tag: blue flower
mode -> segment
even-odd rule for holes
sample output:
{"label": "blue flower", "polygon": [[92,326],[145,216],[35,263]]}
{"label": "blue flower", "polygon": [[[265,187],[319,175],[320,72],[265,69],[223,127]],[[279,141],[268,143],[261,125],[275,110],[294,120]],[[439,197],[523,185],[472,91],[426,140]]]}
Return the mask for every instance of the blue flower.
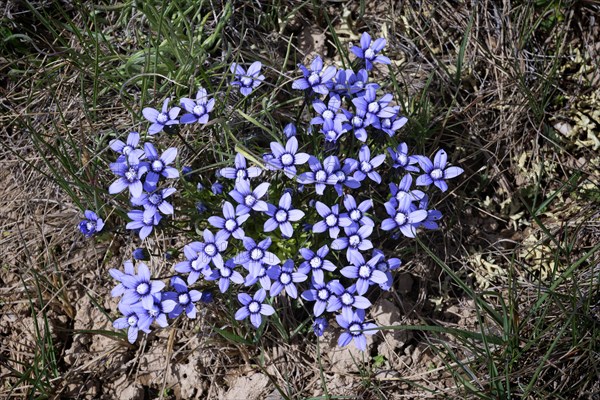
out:
{"label": "blue flower", "polygon": [[376,83],[368,83],[368,74],[366,69],[362,69],[355,73],[352,70],[348,75],[347,82],[350,87],[350,93],[357,97],[361,97],[364,96],[365,90],[367,88],[379,89],[379,85]]}
{"label": "blue flower", "polygon": [[258,281],[263,289],[269,290],[271,286],[271,282],[270,278],[267,274],[267,270],[263,264],[258,271],[257,275],[249,274],[247,275],[243,285],[248,286],[253,286]]}
{"label": "blue flower", "polygon": [[199,201],[195,203],[196,212],[197,211],[200,215],[202,214],[208,210],[207,206],[201,201]]}
{"label": "blue flower", "polygon": [[197,122],[205,125],[209,119],[209,113],[213,110],[215,103],[214,99],[207,100],[207,92],[204,88],[200,87],[196,95],[196,100],[185,98],[180,99],[181,106],[189,113],[183,115],[179,121],[183,124],[187,124]]}
{"label": "blue flower", "polygon": [[223,217],[215,216],[208,218],[208,222],[213,226],[220,229],[228,234],[227,237],[230,235],[240,240],[244,238],[244,232],[240,226],[250,217],[250,214],[242,214],[242,211],[238,205],[237,214],[234,210],[233,205],[229,202],[225,202],[223,206]]}
{"label": "blue flower", "polygon": [[418,160],[413,156],[408,156],[408,146],[403,142],[398,145],[396,150],[388,147],[388,151],[393,161],[392,167],[398,169],[398,168],[403,169],[408,172],[419,172],[419,168],[412,164],[417,164]]}
{"label": "blue flower", "polygon": [[125,275],[134,276],[135,272],[134,265],[131,260],[125,260],[124,263],[124,272],[113,268],[109,270],[110,275],[120,283],[115,286],[111,292],[111,297],[116,297],[120,296],[124,294],[126,290],[125,286],[123,286],[122,281],[122,277]]}
{"label": "blue flower", "polygon": [[[319,160],[311,155],[308,161],[311,171],[299,175],[298,180],[301,184],[310,184],[314,182],[316,194],[323,195],[326,185],[336,185],[338,177],[334,173],[323,168]],[[325,164],[334,164],[333,156],[330,156],[325,159]]]}
{"label": "blue flower", "polygon": [[247,96],[257,87],[258,87],[265,78],[264,75],[260,75],[262,65],[260,61],[256,61],[251,64],[247,71],[242,67],[236,63],[233,63],[230,68],[230,71],[235,75],[231,85],[240,87],[240,93],[245,96]]}
{"label": "blue flower", "polygon": [[174,161],[177,155],[177,148],[169,148],[163,152],[163,154],[159,156],[157,151],[153,144],[148,142],[144,144],[145,153],[149,163],[149,169],[145,181],[151,188],[155,189],[160,176],[171,179],[179,177],[179,172],[176,168],[168,166],[170,164]]}
{"label": "blue flower", "polygon": [[352,114],[350,111],[344,110],[343,111],[346,117],[349,121],[349,124],[353,130],[355,136],[359,141],[364,142],[366,141],[368,136],[366,130],[366,128],[372,123],[366,116],[367,112],[366,108],[356,106],[356,114]]}
{"label": "blue flower", "polygon": [[372,219],[364,214],[373,207],[373,202],[369,199],[362,202],[358,206],[354,196],[347,194],[344,198],[344,205],[347,212],[340,215],[340,226],[344,227],[348,227],[352,226],[358,229],[360,226],[365,225],[373,226],[375,225]]}
{"label": "blue flower", "polygon": [[352,226],[345,228],[346,237],[337,238],[331,243],[331,248],[335,250],[340,250],[347,249],[347,258],[350,262],[353,254],[357,254],[361,251],[365,251],[373,248],[372,242],[367,239],[371,234],[373,230],[373,227],[368,225],[364,225],[359,228]]}
{"label": "blue flower", "polygon": [[318,280],[313,277],[311,280],[311,288],[303,292],[301,295],[302,298],[308,301],[314,301],[313,312],[314,316],[320,316],[326,310],[329,300],[335,295],[331,289],[332,282],[338,282],[337,280],[327,283]]}
{"label": "blue flower", "polygon": [[81,221],[79,224],[79,229],[86,237],[90,237],[96,233],[101,231],[104,226],[103,220],[98,217],[96,213],[90,210],[85,210],[84,213],[86,219]]}
{"label": "blue flower", "polygon": [[342,315],[346,316],[348,320],[352,314],[354,309],[359,309],[363,310],[369,308],[372,304],[367,298],[360,295],[355,295],[356,289],[355,285],[345,288],[338,280],[330,282],[329,289],[333,292],[334,296],[331,296],[327,306],[327,312],[333,312],[342,309]]}
{"label": "blue flower", "polygon": [[111,169],[119,178],[109,186],[109,194],[117,194],[128,188],[131,196],[132,197],[140,197],[142,193],[143,189],[141,178],[148,169],[148,165],[145,163],[140,163],[138,155],[134,152],[130,152],[127,163],[112,163],[110,166]]}
{"label": "blue flower", "polygon": [[422,199],[425,195],[425,193],[419,190],[411,190],[413,179],[411,175],[407,174],[401,180],[397,186],[394,182],[389,184],[390,190],[391,195],[393,196],[390,201],[394,207],[397,207],[400,201],[407,197],[412,201]]}
{"label": "blue flower", "polygon": [[360,187],[360,183],[351,175],[358,169],[358,163],[356,160],[349,158],[345,158],[343,168],[337,156],[332,156],[327,159],[328,162],[324,163],[325,170],[330,174],[335,175],[337,179],[337,181],[334,187],[339,197],[343,195],[343,185],[353,189],[356,189]]}
{"label": "blue flower", "polygon": [[425,174],[421,175],[417,178],[416,184],[420,186],[424,186],[432,184],[436,185],[443,193],[449,188],[445,180],[453,178],[465,172],[462,168],[454,166],[447,166],[447,153],[442,149],[436,153],[433,164],[430,159],[424,156],[416,156],[419,164]]}
{"label": "blue flower", "polygon": [[342,122],[347,119],[345,115],[339,112],[341,105],[341,101],[339,96],[333,93],[330,97],[327,105],[319,99],[315,99],[312,104],[313,108],[317,113],[319,115],[311,119],[310,124],[322,124],[326,121],[337,121]]}
{"label": "blue flower", "polygon": [[244,279],[240,273],[234,270],[235,265],[232,259],[226,261],[224,265],[220,268],[210,271],[211,270],[206,270],[203,272],[206,277],[206,281],[219,280],[219,289],[221,293],[225,293],[228,289],[231,281],[238,284],[244,284]]}
{"label": "blue flower", "polygon": [[159,209],[164,215],[169,215],[173,214],[174,210],[172,205],[165,200],[165,199],[170,196],[177,191],[173,188],[166,188],[157,190],[152,193],[143,193],[140,197],[131,199],[132,204],[138,206],[143,206],[146,210],[150,210],[156,213]]}
{"label": "blue flower", "polygon": [[336,74],[336,68],[333,66],[329,66],[323,71],[323,62],[320,56],[318,56],[312,61],[310,69],[309,71],[303,64],[298,64],[298,68],[302,71],[303,76],[292,83],[292,89],[307,90],[324,95],[327,95],[333,84],[332,79]]}
{"label": "blue flower", "polygon": [[358,310],[350,316],[342,314],[343,315],[336,315],[336,320],[340,326],[345,330],[340,336],[338,340],[338,346],[343,347],[349,344],[353,339],[356,348],[362,351],[366,351],[367,340],[365,335],[372,335],[376,332],[377,326],[373,323],[364,323],[364,310]]}
{"label": "blue flower", "polygon": [[298,153],[298,142],[296,137],[290,137],[286,143],[285,148],[277,142],[271,142],[270,147],[272,151],[273,158],[266,162],[277,169],[283,169],[285,174],[288,178],[293,178],[296,174],[296,169],[295,165],[300,165],[305,163],[309,160],[309,155],[305,153]]}
{"label": "blue flower", "polygon": [[229,192],[230,196],[239,203],[238,207],[241,214],[247,214],[252,210],[260,212],[265,212],[269,209],[266,201],[260,200],[266,193],[270,184],[268,182],[264,182],[259,185],[253,190],[251,189],[250,184],[247,180],[238,180],[235,185],[235,189]]}
{"label": "blue flower", "polygon": [[337,204],[332,206],[331,208],[318,200],[315,205],[318,213],[324,220],[319,221],[313,225],[313,232],[317,233],[321,233],[329,230],[330,238],[335,239],[338,237],[340,231],[339,218],[339,207]]}
{"label": "blue flower", "polygon": [[359,152],[359,163],[358,170],[354,174],[354,178],[359,182],[363,180],[368,176],[372,180],[377,183],[381,183],[381,176],[374,169],[378,167],[382,164],[385,159],[385,154],[381,154],[371,159],[370,151],[367,145],[363,145]]}
{"label": "blue flower", "polygon": [[222,194],[223,190],[223,186],[220,182],[216,181],[218,182],[214,182],[211,187],[211,190],[214,195],[218,195]]}
{"label": "blue flower", "polygon": [[367,32],[363,32],[360,41],[360,47],[356,46],[352,46],[351,50],[358,58],[363,60],[365,64],[366,70],[371,70],[373,67],[373,63],[377,62],[384,64],[390,64],[391,62],[389,58],[381,55],[377,55],[385,46],[386,42],[385,38],[379,38],[372,42],[370,36]]}
{"label": "blue flower", "polygon": [[273,280],[270,290],[270,296],[273,297],[285,290],[288,296],[295,299],[298,295],[295,283],[303,282],[308,278],[305,274],[298,272],[294,272],[294,264],[293,260],[289,259],[284,262],[283,266],[280,267],[276,265],[270,267],[267,271],[268,276]]}
{"label": "blue flower", "polygon": [[382,258],[382,255],[375,254],[370,260],[366,262],[363,256],[359,253],[353,253],[350,261],[353,265],[342,268],[340,272],[345,277],[356,280],[356,290],[359,295],[362,295],[366,293],[370,284],[374,283],[381,284],[387,282],[387,278],[384,272],[380,271],[376,267],[377,262]]}
{"label": "blue flower", "polygon": [[262,321],[261,315],[269,316],[275,313],[275,311],[273,307],[267,304],[263,304],[266,297],[266,293],[264,289],[259,289],[254,295],[253,297],[245,293],[238,294],[238,300],[243,306],[236,312],[235,317],[236,320],[243,320],[249,316],[251,322],[254,327],[259,328]]}
{"label": "blue flower", "polygon": [[288,138],[288,139],[294,136],[296,136],[297,132],[297,131],[296,127],[294,123],[289,123],[284,127],[283,132],[286,138]]}
{"label": "blue flower", "polygon": [[376,269],[382,272],[386,275],[387,280],[379,285],[381,289],[386,291],[390,289],[393,283],[393,278],[390,272],[400,267],[401,263],[401,260],[397,258],[393,258],[385,259],[384,253],[378,249],[373,249],[372,257],[381,256],[380,257],[376,265]]}
{"label": "blue flower", "polygon": [[247,168],[246,159],[241,153],[237,153],[235,159],[235,168],[231,167],[227,167],[220,170],[221,176],[227,179],[235,179],[236,181],[249,179],[254,178],[258,176],[262,173],[261,169],[257,167],[251,167]]}
{"label": "blue flower", "polygon": [[347,129],[351,126],[348,124],[343,124],[340,119],[335,119],[331,120],[327,119],[328,120],[324,120],[323,125],[321,131],[323,134],[326,142],[335,143],[341,136],[343,134],[349,130]]}
{"label": "blue flower", "polygon": [[255,277],[259,275],[260,269],[264,264],[269,265],[275,265],[281,262],[279,258],[274,254],[266,250],[271,246],[272,241],[269,236],[257,244],[251,237],[243,237],[243,243],[244,247],[246,250],[234,257],[234,262],[239,265],[242,265]]}
{"label": "blue flower", "polygon": [[356,115],[365,115],[367,124],[371,125],[378,121],[381,118],[392,118],[396,113],[393,107],[388,107],[388,105],[394,97],[390,94],[386,94],[379,100],[376,99],[376,90],[372,87],[366,87],[364,96],[355,98],[352,101],[356,108]]}
{"label": "blue flower", "polygon": [[150,271],[145,263],[138,263],[138,271],[136,275],[124,274],[120,276],[121,282],[125,290],[121,301],[129,304],[133,304],[141,301],[144,308],[148,309],[152,307],[154,302],[154,295],[160,292],[165,286],[164,281],[151,281]]}
{"label": "blue flower", "polygon": [[223,230],[218,231],[215,236],[209,229],[205,229],[203,233],[204,242],[199,243],[197,251],[200,257],[194,262],[205,265],[198,265],[197,269],[202,269],[211,262],[218,268],[223,268],[223,259],[221,253],[227,249],[228,245],[227,238],[228,240],[229,234]]}
{"label": "blue flower", "polygon": [[148,130],[148,135],[154,135],[158,133],[163,130],[164,126],[167,126],[180,123],[176,119],[181,109],[180,107],[174,107],[169,110],[168,105],[170,98],[164,100],[161,112],[153,108],[147,107],[142,110],[143,115],[148,121],[153,123]]}
{"label": "blue flower", "polygon": [[196,318],[196,308],[194,303],[200,301],[202,297],[202,293],[197,290],[189,290],[185,282],[178,276],[171,277],[170,285],[175,289],[175,292],[165,292],[162,296],[162,302],[164,309],[169,310],[168,314],[169,318],[175,318],[185,311],[186,315],[191,319]]}
{"label": "blue flower", "polygon": [[141,261],[150,259],[149,258],[149,255],[147,250],[142,248],[136,248],[132,253],[134,259],[137,260]]}
{"label": "blue flower", "polygon": [[421,222],[419,226],[423,227],[431,230],[438,229],[438,225],[436,221],[440,220],[442,217],[442,213],[437,210],[429,210],[427,209],[429,200],[427,195],[424,195],[420,200],[418,208],[422,210],[426,210],[427,212],[427,218]]}
{"label": "blue flower", "polygon": [[160,214],[156,210],[150,209],[145,209],[144,211],[138,210],[133,210],[127,213],[128,217],[132,220],[128,224],[127,222],[126,229],[137,230],[139,229],[139,236],[142,241],[152,232],[153,228],[159,224],[162,218]]}
{"label": "blue flower", "polygon": [[203,248],[201,242],[192,242],[184,246],[184,254],[187,260],[182,262],[177,263],[174,267],[175,271],[182,273],[189,273],[187,281],[189,285],[193,284],[201,277],[204,270],[208,268],[209,261],[203,258]]}
{"label": "blue flower", "polygon": [[139,303],[135,304],[127,304],[122,302],[118,304],[119,310],[123,316],[123,317],[116,319],[113,323],[113,327],[117,329],[128,329],[128,341],[132,344],[136,341],[140,330],[150,334],[148,327],[140,328],[140,319],[138,314],[143,314],[144,310],[143,306]]}
{"label": "blue flower", "polygon": [[328,326],[328,321],[324,318],[316,318],[313,324],[313,330],[315,334],[315,335],[319,337],[323,335],[324,331],[326,330]]}
{"label": "blue flower", "polygon": [[391,218],[386,219],[382,221],[381,228],[382,230],[389,231],[398,228],[403,235],[410,238],[414,238],[416,233],[415,227],[421,222],[427,218],[427,210],[416,210],[416,207],[413,205],[410,197],[405,197],[398,202],[397,209],[391,201],[384,204],[386,211]]}
{"label": "blue flower", "polygon": [[162,302],[162,293],[158,293],[152,297],[153,302],[150,307],[146,307],[137,314],[139,318],[138,326],[142,329],[148,329],[153,322],[157,322],[160,327],[164,327],[168,326],[167,313],[172,311],[170,302],[166,308]]}
{"label": "blue flower", "polygon": [[398,114],[399,110],[399,107],[390,107],[396,111],[394,115],[390,117],[383,117],[378,119],[374,121],[373,125],[374,127],[383,131],[391,137],[395,135],[395,131],[401,128],[408,122],[407,118]]}
{"label": "blue flower", "polygon": [[125,162],[130,153],[136,151],[139,158],[144,152],[140,149],[136,149],[139,143],[140,137],[139,133],[135,132],[130,132],[127,139],[125,143],[118,139],[114,139],[110,141],[109,146],[112,150],[120,154],[116,162]]}
{"label": "blue flower", "polygon": [[311,273],[313,278],[316,282],[324,282],[324,270],[329,271],[333,271],[337,268],[331,261],[325,260],[325,258],[329,252],[329,246],[325,245],[318,249],[316,253],[309,249],[305,248],[301,248],[299,251],[305,261],[300,264],[298,271],[306,275]]}
{"label": "blue flower", "polygon": [[289,193],[285,193],[280,198],[278,207],[268,204],[268,209],[265,213],[271,217],[264,224],[264,232],[270,232],[278,228],[279,228],[283,236],[287,238],[291,238],[293,234],[293,228],[290,222],[295,222],[300,220],[305,215],[302,211],[295,209],[291,209],[291,196]]}

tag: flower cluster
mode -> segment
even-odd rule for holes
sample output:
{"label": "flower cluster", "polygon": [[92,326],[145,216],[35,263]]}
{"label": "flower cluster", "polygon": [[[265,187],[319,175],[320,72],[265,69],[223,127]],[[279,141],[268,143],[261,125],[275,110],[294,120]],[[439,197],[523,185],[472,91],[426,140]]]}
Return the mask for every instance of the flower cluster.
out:
{"label": "flower cluster", "polygon": [[[175,275],[169,280],[173,291],[164,291],[166,284],[161,280],[152,280],[147,266],[140,262],[135,273],[133,263],[126,262],[124,271],[112,269],[111,274],[119,283],[112,294],[121,297],[119,309],[124,316],[113,322],[116,328],[128,328],[128,338],[133,343],[139,331],[148,332],[153,321],[163,328],[173,318],[184,313],[191,318],[195,318],[195,303],[203,299],[203,293],[197,289],[215,285],[221,293],[235,289],[239,305],[234,319],[247,320],[257,329],[274,313],[273,298],[284,295],[305,306],[311,317],[315,334],[320,336],[333,320],[343,330],[337,342],[342,347],[353,341],[357,348],[366,350],[366,335],[373,335],[378,328],[366,319],[374,291],[392,289],[394,271],[402,265],[400,259],[385,252],[386,240],[403,236],[411,239],[422,230],[437,229],[442,213],[429,207],[431,195],[426,193],[432,187],[448,191],[447,180],[462,174],[462,168],[448,165],[446,152],[440,149],[432,160],[424,155],[409,155],[407,143],[390,146],[391,139],[409,121],[394,102],[392,94],[379,92],[383,85],[369,81],[374,64],[390,64],[390,59],[381,54],[386,39],[373,40],[364,32],[358,45],[351,49],[362,69],[356,70],[326,66],[318,55],[309,66],[298,65],[302,76],[293,81],[292,88],[302,91],[311,108],[297,120],[278,128],[282,133],[279,139],[271,141],[261,163],[238,151],[229,164],[215,172],[223,181],[212,183],[212,197],[223,200],[209,209],[202,201],[197,203],[194,212],[201,214],[202,238],[195,238],[182,247],[185,259],[174,264]],[[138,230],[142,240],[149,236],[165,215],[174,215],[174,208],[168,199],[176,191],[162,182],[181,176],[172,165],[177,155],[177,148],[168,148],[161,154],[150,140],[139,147],[140,135],[132,131],[125,143],[115,139],[110,146],[119,156],[110,167],[118,179],[108,188],[111,195],[129,190],[131,204],[141,208],[127,213],[131,220],[126,228]],[[161,111],[145,107],[142,114],[151,123],[147,133],[151,137],[170,125],[208,122],[210,113],[222,107],[201,87],[195,99],[181,98],[180,105],[187,113],[177,120],[181,107],[169,108],[169,99],[165,100]],[[235,63],[230,68],[233,78],[231,85],[252,102],[250,96],[265,79],[258,61],[246,69]],[[99,231],[103,226],[86,213],[88,220],[84,233]],[[181,175],[188,181],[192,171],[188,169]],[[140,260],[147,255],[139,251],[133,257]],[[382,208],[376,199],[385,198]]]}

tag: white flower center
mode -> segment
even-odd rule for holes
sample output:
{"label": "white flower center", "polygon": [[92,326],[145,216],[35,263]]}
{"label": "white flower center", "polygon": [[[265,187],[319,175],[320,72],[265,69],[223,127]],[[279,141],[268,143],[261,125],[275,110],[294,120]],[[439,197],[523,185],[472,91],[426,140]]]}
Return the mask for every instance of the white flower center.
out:
{"label": "white flower center", "polygon": [[247,307],[248,307],[248,311],[251,311],[249,312],[255,314],[258,313],[260,311],[261,307],[260,303],[254,300],[250,302]]}
{"label": "white flower center", "polygon": [[203,116],[206,112],[206,110],[204,106],[202,105],[195,105],[193,109],[193,113],[197,116]]}
{"label": "white flower center", "polygon": [[400,165],[406,165],[408,161],[408,156],[402,153],[400,153],[397,158]]}
{"label": "white flower center", "polygon": [[318,182],[322,182],[326,181],[327,177],[326,171],[320,170],[315,173],[315,180]]}
{"label": "white flower center", "polygon": [[368,48],[364,53],[365,57],[366,58],[370,60],[374,58],[375,57],[375,53],[372,48]]}
{"label": "white flower center", "polygon": [[137,181],[137,171],[133,168],[129,168],[127,172],[125,172],[125,179],[129,182],[134,182],[136,179]]}
{"label": "white flower center", "polygon": [[345,292],[341,297],[341,300],[344,305],[350,305],[354,303],[354,297],[349,293]]}
{"label": "white flower center", "polygon": [[149,291],[150,287],[147,283],[143,282],[145,283],[140,283],[136,288],[137,293],[141,295],[146,295]]}
{"label": "white flower center", "polygon": [[369,162],[363,161],[362,161],[360,165],[361,171],[365,172],[366,173],[370,172],[373,168],[371,164]]}
{"label": "white flower center", "polygon": [[154,160],[152,163],[152,170],[157,173],[162,171],[164,168],[164,163],[160,160]]}
{"label": "white flower center", "polygon": [[241,78],[241,82],[243,86],[248,87],[252,86],[253,80],[252,78],[245,76]]}
{"label": "white flower center", "polygon": [[316,72],[312,72],[308,78],[309,79],[307,79],[310,85],[312,86],[316,85],[320,83],[320,77],[318,73]]}
{"label": "white flower center", "polygon": [[358,128],[362,127],[363,123],[363,119],[362,118],[358,116],[354,116],[351,121],[353,126],[357,128]]}
{"label": "white flower center", "polygon": [[187,305],[190,301],[190,298],[188,294],[186,293],[180,293],[178,297],[178,302],[183,305]]}
{"label": "white flower center", "polygon": [[349,214],[350,219],[355,222],[359,221],[362,217],[362,211],[358,209],[353,209]]}
{"label": "white flower center", "polygon": [[368,104],[368,112],[375,114],[379,112],[380,111],[380,107],[379,103],[375,101]]}
{"label": "white flower center", "polygon": [[360,244],[361,240],[360,236],[355,234],[353,235],[351,235],[348,240],[349,241],[349,245],[350,247],[355,248]]}
{"label": "white flower center", "polygon": [[433,169],[430,174],[431,178],[435,180],[438,180],[443,178],[443,172],[441,169],[437,168],[435,169]]}
{"label": "white flower center", "polygon": [[142,221],[145,225],[149,226],[154,224],[154,215],[148,216],[144,213],[142,217]]}
{"label": "white flower center", "polygon": [[357,323],[354,323],[350,325],[348,329],[349,333],[354,336],[358,336],[362,335],[362,331],[361,333],[362,328],[361,324]]}
{"label": "white flower center", "polygon": [[211,243],[205,246],[204,251],[209,257],[212,257],[216,255],[217,251],[217,249],[215,245]]}
{"label": "white flower center", "polygon": [[281,273],[281,274],[279,279],[281,283],[285,285],[289,284],[292,280],[292,278],[290,274],[286,272]]}
{"label": "white flower center", "polygon": [[367,265],[363,265],[359,267],[358,274],[360,278],[367,279],[371,276],[371,268]]}
{"label": "white flower center", "polygon": [[255,248],[251,251],[250,256],[252,260],[257,261],[261,260],[264,256],[264,251],[261,249],[257,247],[258,248]]}
{"label": "white flower center", "polygon": [[328,299],[329,297],[329,293],[327,289],[324,288],[319,290],[318,289],[317,296],[319,299],[324,301]]}
{"label": "white flower center", "polygon": [[309,262],[312,269],[317,269],[321,267],[322,265],[322,259],[320,258],[321,257],[315,256]]}
{"label": "white flower center", "polygon": [[337,223],[338,222],[338,218],[337,216],[333,214],[329,214],[325,219],[326,224],[330,227],[334,227]]}
{"label": "white flower center", "polygon": [[337,170],[335,174],[338,180],[337,183],[341,183],[345,182],[347,178],[345,173],[341,170],[338,171]]}
{"label": "white flower center", "polygon": [[127,145],[123,148],[122,153],[125,155],[129,155],[130,153],[133,149],[133,147],[128,145]]}
{"label": "white flower center", "polygon": [[243,169],[238,169],[236,172],[236,178],[239,179],[246,179],[247,177],[247,173],[246,169],[245,169],[241,168]]}
{"label": "white flower center", "polygon": [[390,119],[388,118],[382,120],[382,124],[383,128],[388,129],[390,128],[392,124]]}
{"label": "white flower center", "polygon": [[324,119],[328,119],[330,120],[334,118],[334,113],[330,110],[328,109],[323,112],[322,116]]}
{"label": "white flower center", "polygon": [[167,122],[169,118],[167,114],[165,113],[160,113],[157,117],[157,121],[159,124],[163,124]]}
{"label": "white flower center", "polygon": [[245,205],[249,207],[251,207],[255,204],[257,199],[252,194],[248,194],[250,195],[245,196],[244,201]]}
{"label": "white flower center", "polygon": [[236,220],[234,219],[227,219],[225,222],[225,229],[231,232],[237,229],[238,225]]}
{"label": "white flower center", "polygon": [[281,162],[283,166],[289,166],[293,164],[294,162],[294,156],[288,153],[286,153],[281,156]]}
{"label": "white flower center", "polygon": [[407,221],[407,217],[404,213],[400,212],[397,212],[396,216],[394,218],[395,222],[400,226],[403,226]]}
{"label": "white flower center", "polygon": [[225,267],[219,270],[221,275],[221,277],[228,278],[232,275],[232,273],[231,269]]}
{"label": "white flower center", "polygon": [[156,193],[151,195],[150,195],[148,199],[153,205],[159,205],[162,201],[162,195]]}
{"label": "white flower center", "polygon": [[275,220],[280,223],[286,222],[288,218],[288,212],[285,210],[279,209],[275,214]]}
{"label": "white flower center", "polygon": [[89,221],[86,223],[86,227],[88,231],[91,231],[96,228],[96,223],[91,221]]}
{"label": "white flower center", "polygon": [[129,326],[136,326],[138,321],[138,317],[136,315],[132,315],[128,317],[127,321]]}

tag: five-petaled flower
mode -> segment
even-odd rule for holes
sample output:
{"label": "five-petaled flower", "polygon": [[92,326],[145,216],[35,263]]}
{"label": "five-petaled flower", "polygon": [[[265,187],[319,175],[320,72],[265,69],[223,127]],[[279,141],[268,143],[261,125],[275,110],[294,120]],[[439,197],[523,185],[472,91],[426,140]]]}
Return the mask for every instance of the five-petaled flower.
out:
{"label": "five-petaled flower", "polygon": [[389,64],[392,62],[388,57],[377,54],[385,47],[386,42],[385,38],[379,38],[372,42],[371,37],[367,32],[363,32],[360,41],[360,47],[356,46],[351,46],[351,51],[360,59],[364,61],[366,70],[371,70],[373,67],[373,63],[377,62],[384,64]]}
{"label": "five-petaled flower", "polygon": [[180,119],[181,124],[188,124],[196,122],[203,124],[207,123],[209,119],[209,114],[213,109],[216,101],[213,99],[208,100],[207,91],[201,87],[197,92],[195,101],[188,98],[182,98],[180,101],[181,105],[188,113],[184,114]]}
{"label": "five-petaled flower", "polygon": [[168,105],[170,98],[166,98],[163,103],[162,110],[159,112],[158,110],[148,107],[147,107],[142,110],[143,116],[150,122],[153,124],[148,128],[148,135],[154,135],[162,131],[165,126],[174,125],[180,122],[176,119],[181,109],[180,107],[174,107],[169,110]]}
{"label": "five-petaled flower", "polygon": [[234,75],[234,81],[231,82],[231,85],[240,87],[240,93],[245,96],[247,96],[257,87],[258,87],[265,78],[264,75],[260,74],[262,66],[261,62],[255,61],[250,66],[247,71],[237,63],[233,63],[230,68],[230,70]]}
{"label": "five-petaled flower", "polygon": [[448,186],[445,180],[453,178],[463,173],[465,171],[461,168],[456,166],[447,166],[447,153],[441,148],[436,154],[432,163],[430,159],[424,156],[416,156],[419,164],[425,174],[421,175],[417,178],[416,184],[420,186],[425,186],[433,183],[436,186],[443,192],[447,190]]}
{"label": "five-petaled flower", "polygon": [[238,300],[243,306],[236,312],[235,317],[236,320],[243,320],[249,316],[251,322],[254,327],[259,328],[262,321],[261,315],[269,316],[275,313],[274,308],[268,304],[263,304],[266,297],[266,291],[263,289],[259,289],[252,297],[246,293],[242,293],[238,294]]}

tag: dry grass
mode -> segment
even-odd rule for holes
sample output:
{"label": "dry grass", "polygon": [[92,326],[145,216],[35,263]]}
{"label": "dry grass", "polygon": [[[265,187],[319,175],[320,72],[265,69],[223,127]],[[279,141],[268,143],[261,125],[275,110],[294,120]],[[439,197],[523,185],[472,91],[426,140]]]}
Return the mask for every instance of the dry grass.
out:
{"label": "dry grass", "polygon": [[[177,321],[172,329],[153,335],[134,348],[110,327],[117,304],[107,296],[112,286],[107,271],[125,258],[136,244],[125,234],[93,244],[74,233],[81,209],[108,200],[107,195],[55,177],[72,175],[83,180],[107,181],[100,155],[112,135],[133,128],[133,115],[149,93],[167,93],[168,82],[157,76],[144,82],[140,76],[150,58],[134,62],[133,54],[156,45],[145,36],[155,28],[151,12],[132,8],[99,10],[98,20],[57,4],[31,3],[27,6],[7,2],[0,63],[1,144],[0,249],[2,259],[0,299],[0,397],[109,397],[126,388],[136,398],[224,398],[227,389],[262,387],[261,397],[273,391],[290,398],[341,394],[361,398],[550,398],[592,398],[600,394],[597,335],[600,323],[599,258],[595,247],[600,241],[600,152],[600,71],[598,65],[600,7],[595,2],[521,1],[366,2],[363,15],[360,2],[235,2],[229,23],[219,28],[227,7],[215,2],[205,33],[221,32],[209,51],[181,67],[181,74],[192,76],[195,62],[218,63],[236,53],[242,60],[262,59],[282,86],[287,78],[276,69],[290,70],[307,54],[318,50],[331,60],[338,59],[332,26],[342,40],[357,40],[358,32],[385,33],[388,40],[387,54],[396,62],[389,71],[380,71],[412,119],[402,134],[420,149],[448,148],[468,173],[443,203],[446,227],[422,240],[442,263],[437,262],[415,245],[389,302],[398,314],[393,325],[437,325],[504,337],[504,344],[484,344],[456,335],[414,330],[381,334],[363,361],[336,354],[327,340],[318,344],[299,334],[288,342],[272,327],[258,345],[241,345],[216,334],[209,327],[228,325],[232,311],[221,305],[211,305],[197,323]],[[179,55],[174,44],[152,73],[165,75]],[[160,237],[156,243],[163,253],[175,246],[179,238]],[[74,162],[66,165],[49,150],[54,147],[65,151]],[[499,323],[477,303],[483,300],[503,317]],[[206,153],[207,164],[221,161],[212,153]],[[473,289],[472,293],[456,283],[455,277]],[[89,40],[101,30],[107,39]],[[24,33],[29,39],[9,36]]]}

